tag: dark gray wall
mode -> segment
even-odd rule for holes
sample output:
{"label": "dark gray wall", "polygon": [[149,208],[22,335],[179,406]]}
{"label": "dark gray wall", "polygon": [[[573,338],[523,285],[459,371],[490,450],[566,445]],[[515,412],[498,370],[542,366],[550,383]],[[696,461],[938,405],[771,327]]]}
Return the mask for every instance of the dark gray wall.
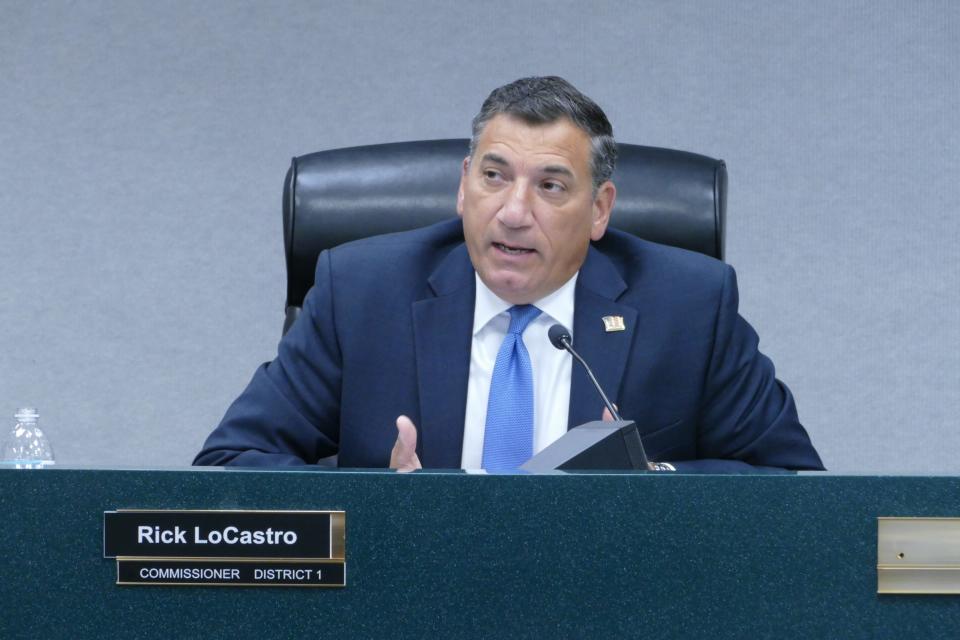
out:
{"label": "dark gray wall", "polygon": [[728,160],[730,171],[728,259],[740,273],[742,311],[761,334],[761,345],[796,394],[803,419],[829,466],[846,471],[959,471],[960,433],[953,418],[960,407],[959,181],[960,109],[957,75],[960,4],[942,1],[768,3],[763,1],[450,3],[444,2],[18,2],[0,1],[0,400],[0,427],[20,404],[36,404],[63,464],[185,465],[258,364],[272,357],[281,327],[284,294],[279,192],[290,156],[324,148],[409,139],[466,136],[470,118],[490,89],[524,74],[563,74],[606,108],[622,141],[694,150]]}

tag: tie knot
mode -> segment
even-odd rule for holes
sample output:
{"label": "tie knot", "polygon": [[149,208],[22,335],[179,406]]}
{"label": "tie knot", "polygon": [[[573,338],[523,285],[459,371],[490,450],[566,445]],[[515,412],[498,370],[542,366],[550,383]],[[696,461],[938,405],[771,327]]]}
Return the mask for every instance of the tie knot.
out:
{"label": "tie knot", "polygon": [[522,335],[529,323],[535,319],[541,313],[540,309],[532,305],[515,305],[509,309],[511,320],[508,332],[513,334]]}

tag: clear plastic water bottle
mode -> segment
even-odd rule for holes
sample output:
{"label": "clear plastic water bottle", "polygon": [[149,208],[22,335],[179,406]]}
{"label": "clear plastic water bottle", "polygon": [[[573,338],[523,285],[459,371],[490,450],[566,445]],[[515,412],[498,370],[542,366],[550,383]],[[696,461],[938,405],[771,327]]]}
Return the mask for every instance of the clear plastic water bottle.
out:
{"label": "clear plastic water bottle", "polygon": [[3,442],[2,455],[0,461],[4,467],[25,468],[43,468],[54,464],[54,453],[49,441],[38,424],[39,414],[35,408],[20,408],[15,414],[16,423]]}

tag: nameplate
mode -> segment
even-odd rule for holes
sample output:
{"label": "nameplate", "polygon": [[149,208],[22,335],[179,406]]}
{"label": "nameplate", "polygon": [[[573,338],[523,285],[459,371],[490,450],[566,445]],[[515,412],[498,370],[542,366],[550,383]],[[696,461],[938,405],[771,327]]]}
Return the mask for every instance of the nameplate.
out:
{"label": "nameplate", "polygon": [[341,587],[345,585],[345,565],[341,562],[322,563],[318,562],[201,560],[177,560],[117,559],[117,585],[211,586],[234,586]]}
{"label": "nameplate", "polygon": [[927,594],[942,595],[946,594],[960,595],[960,518],[942,517],[877,517],[877,592],[881,594],[899,594],[912,595]]}
{"label": "nameplate", "polygon": [[345,586],[345,513],[341,511],[199,510],[117,510],[104,512],[104,557],[117,559],[117,584],[271,586]]}

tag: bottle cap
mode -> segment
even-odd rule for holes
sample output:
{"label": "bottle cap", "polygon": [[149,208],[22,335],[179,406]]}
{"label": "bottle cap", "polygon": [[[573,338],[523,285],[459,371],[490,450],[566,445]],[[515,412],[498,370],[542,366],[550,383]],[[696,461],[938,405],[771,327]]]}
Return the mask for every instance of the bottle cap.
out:
{"label": "bottle cap", "polygon": [[14,415],[15,419],[19,420],[30,420],[34,421],[38,420],[39,416],[38,412],[35,408],[27,407],[19,408]]}

